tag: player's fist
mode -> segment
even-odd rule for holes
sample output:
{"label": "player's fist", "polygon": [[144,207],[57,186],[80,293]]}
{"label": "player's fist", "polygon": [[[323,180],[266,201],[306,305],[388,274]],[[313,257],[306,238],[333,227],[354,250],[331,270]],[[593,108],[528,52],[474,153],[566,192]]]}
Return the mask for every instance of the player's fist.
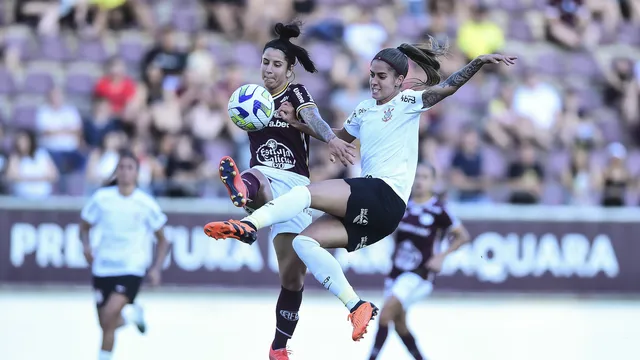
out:
{"label": "player's fist", "polygon": [[293,106],[290,102],[285,102],[281,104],[281,105],[276,111],[278,117],[282,119],[288,123],[291,124],[298,121],[297,120],[295,114],[295,110]]}

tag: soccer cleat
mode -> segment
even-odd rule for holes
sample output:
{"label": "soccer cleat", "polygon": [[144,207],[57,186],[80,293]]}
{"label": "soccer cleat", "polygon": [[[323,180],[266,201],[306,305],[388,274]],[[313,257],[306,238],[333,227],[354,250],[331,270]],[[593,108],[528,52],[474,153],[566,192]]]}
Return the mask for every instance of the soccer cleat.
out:
{"label": "soccer cleat", "polygon": [[143,309],[140,305],[136,304],[132,304],[131,308],[132,310],[131,320],[135,325],[141,334],[144,334],[146,331],[146,323],[144,317],[144,313]]}
{"label": "soccer cleat", "polygon": [[379,309],[373,304],[369,302],[364,302],[355,310],[348,315],[348,320],[350,320],[353,326],[352,339],[354,341],[360,341],[367,332],[367,327],[369,323],[378,313]]}
{"label": "soccer cleat", "polygon": [[256,241],[257,237],[257,231],[248,224],[237,220],[228,220],[230,221],[215,222],[211,222],[204,226],[204,231],[206,235],[215,239],[226,239],[230,238],[235,239],[250,245]]}
{"label": "soccer cleat", "polygon": [[246,205],[247,201],[247,189],[240,175],[240,172],[237,167],[234,160],[230,156],[225,156],[220,160],[219,174],[221,180],[227,189],[231,200],[236,207],[242,207]]}
{"label": "soccer cleat", "polygon": [[291,351],[285,348],[274,350],[270,346],[269,355],[269,360],[289,360],[289,354],[291,354]]}

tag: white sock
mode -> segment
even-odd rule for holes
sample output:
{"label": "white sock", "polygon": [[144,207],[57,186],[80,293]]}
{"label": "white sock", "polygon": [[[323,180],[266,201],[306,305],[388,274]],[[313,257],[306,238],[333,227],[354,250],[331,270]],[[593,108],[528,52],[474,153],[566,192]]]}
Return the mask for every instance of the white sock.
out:
{"label": "white sock", "polygon": [[297,254],[314,276],[325,288],[331,292],[343,302],[349,311],[361,300],[353,289],[346,278],[338,261],[325,249],[323,249],[317,241],[307,236],[299,235],[293,239],[293,247]]}
{"label": "white sock", "polygon": [[102,350],[101,350],[99,354],[99,360],[111,360],[112,356],[112,353],[108,351]]}
{"label": "white sock", "polygon": [[311,194],[306,186],[295,186],[288,192],[264,205],[242,220],[249,222],[259,229],[290,220],[311,206]]}

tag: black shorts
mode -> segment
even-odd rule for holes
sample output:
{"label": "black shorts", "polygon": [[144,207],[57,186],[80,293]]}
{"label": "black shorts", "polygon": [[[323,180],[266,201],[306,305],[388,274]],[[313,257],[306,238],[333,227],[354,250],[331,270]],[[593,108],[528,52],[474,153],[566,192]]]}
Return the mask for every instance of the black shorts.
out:
{"label": "black shorts", "polygon": [[386,182],[378,178],[352,178],[344,180],[351,186],[351,193],[349,197],[345,216],[342,220],[348,234],[348,242],[347,251],[351,252],[373,244],[393,233],[402,219],[407,205]]}
{"label": "black shorts", "polygon": [[116,292],[125,295],[128,299],[130,304],[133,303],[140,289],[143,278],[139,276],[131,275],[124,275],[122,276],[100,277],[94,276],[92,281],[96,299],[96,304],[98,308],[102,307],[107,301],[112,292]]}

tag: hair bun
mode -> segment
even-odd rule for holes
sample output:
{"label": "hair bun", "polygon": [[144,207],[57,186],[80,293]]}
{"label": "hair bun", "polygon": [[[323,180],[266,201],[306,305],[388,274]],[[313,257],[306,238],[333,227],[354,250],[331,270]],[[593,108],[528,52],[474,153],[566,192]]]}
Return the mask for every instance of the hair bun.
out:
{"label": "hair bun", "polygon": [[287,41],[292,38],[297,38],[301,32],[300,28],[302,24],[299,22],[293,22],[286,25],[282,23],[277,23],[275,26],[275,31],[281,40]]}

